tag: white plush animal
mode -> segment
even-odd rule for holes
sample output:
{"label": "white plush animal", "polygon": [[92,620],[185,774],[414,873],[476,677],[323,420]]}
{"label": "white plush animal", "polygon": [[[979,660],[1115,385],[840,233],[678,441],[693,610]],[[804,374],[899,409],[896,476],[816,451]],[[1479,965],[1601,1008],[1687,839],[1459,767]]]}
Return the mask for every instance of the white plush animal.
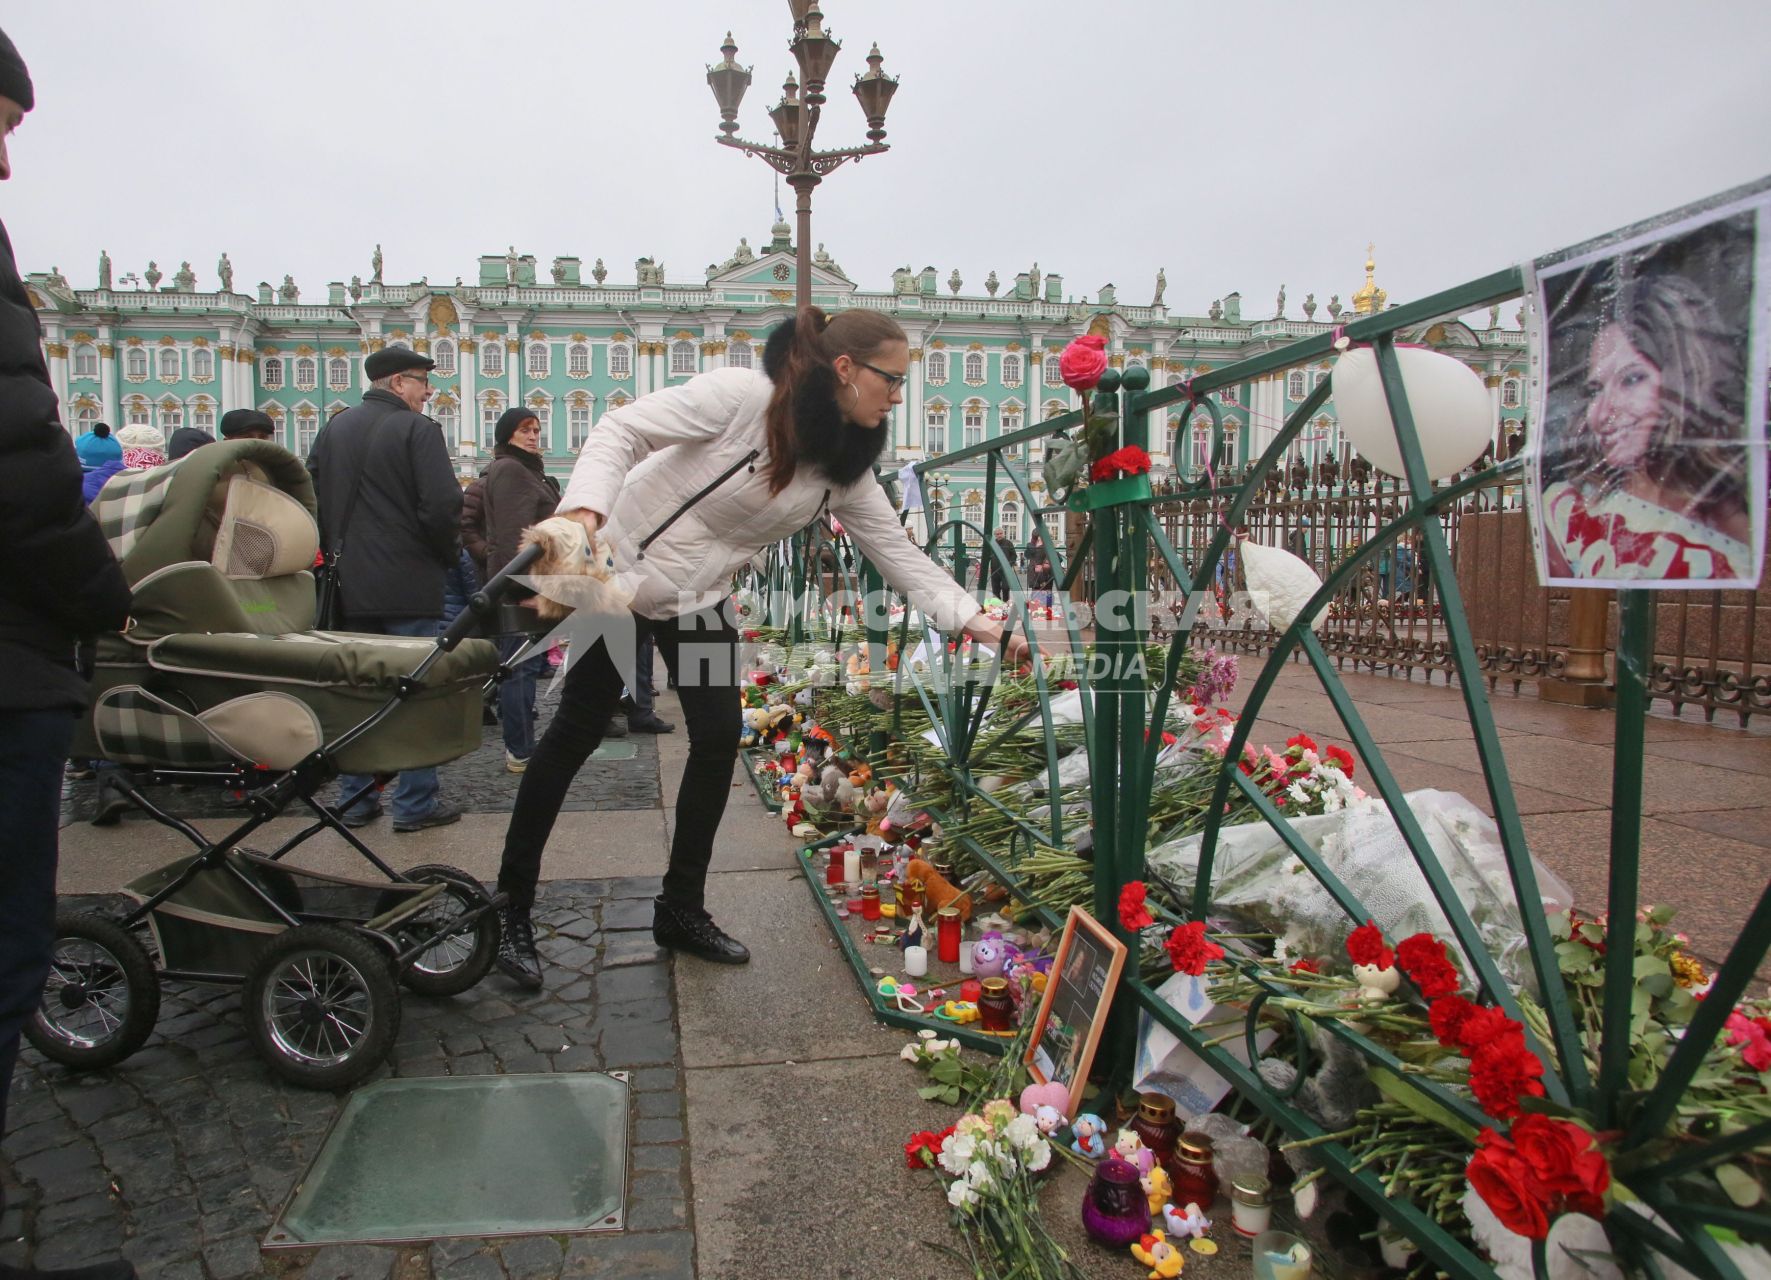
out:
{"label": "white plush animal", "polygon": [[[611,546],[599,532],[593,543],[577,519],[555,516],[524,530],[520,547],[539,544],[545,548],[542,557],[531,568],[528,577],[537,588],[537,612],[540,620],[552,622],[562,619],[577,608],[594,602],[624,608],[632,593],[621,593],[625,598],[616,599],[606,595],[606,588],[616,583],[615,560]],[[590,582],[604,585],[590,588]]]}

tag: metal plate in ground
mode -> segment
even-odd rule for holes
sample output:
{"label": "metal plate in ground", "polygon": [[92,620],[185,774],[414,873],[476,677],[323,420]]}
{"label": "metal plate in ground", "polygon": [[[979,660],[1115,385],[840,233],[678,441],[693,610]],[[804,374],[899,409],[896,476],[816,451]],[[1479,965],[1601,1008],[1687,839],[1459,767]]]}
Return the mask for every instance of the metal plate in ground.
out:
{"label": "metal plate in ground", "polygon": [[624,1223],[628,1118],[631,1094],[623,1072],[388,1079],[363,1088],[348,1099],[309,1170],[271,1227],[265,1248],[286,1248],[338,1243],[392,1243],[443,1238],[619,1230]]}

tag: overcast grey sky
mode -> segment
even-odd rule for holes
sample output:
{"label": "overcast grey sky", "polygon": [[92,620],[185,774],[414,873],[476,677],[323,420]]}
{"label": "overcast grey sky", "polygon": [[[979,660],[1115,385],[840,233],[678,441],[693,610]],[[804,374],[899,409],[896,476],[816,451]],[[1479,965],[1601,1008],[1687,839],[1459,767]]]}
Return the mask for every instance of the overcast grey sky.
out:
{"label": "overcast grey sky", "polygon": [[[902,83],[888,120],[891,153],[839,169],[815,195],[814,235],[864,288],[887,289],[894,266],[958,268],[972,294],[993,268],[1006,283],[1035,260],[1077,297],[1113,281],[1123,302],[1148,303],[1157,267],[1166,267],[1170,310],[1193,313],[1240,289],[1246,315],[1269,315],[1283,283],[1289,310],[1358,288],[1366,242],[1377,242],[1379,283],[1401,302],[1771,172],[1771,5],[1761,0],[1489,0],[1305,3],[1300,0],[826,0],[827,26],[843,42],[819,144],[860,143],[865,127],[848,87],[875,39]],[[605,259],[613,282],[629,282],[637,255],[662,259],[671,280],[696,281],[744,235],[758,246],[773,219],[772,171],[713,143],[719,115],[703,77],[729,27],[756,77],[739,117],[745,136],[762,137],[790,59],[787,0],[353,3],[30,2],[0,18],[30,64],[39,103],[12,142],[15,178],[0,191],[0,209],[26,271],[58,265],[77,287],[92,287],[101,246],[121,276],[155,259],[168,277],[188,258],[208,289],[220,251],[231,253],[238,289],[293,273],[307,301],[323,300],[325,281],[364,275],[379,240],[389,281],[474,279],[476,256],[505,251]]]}

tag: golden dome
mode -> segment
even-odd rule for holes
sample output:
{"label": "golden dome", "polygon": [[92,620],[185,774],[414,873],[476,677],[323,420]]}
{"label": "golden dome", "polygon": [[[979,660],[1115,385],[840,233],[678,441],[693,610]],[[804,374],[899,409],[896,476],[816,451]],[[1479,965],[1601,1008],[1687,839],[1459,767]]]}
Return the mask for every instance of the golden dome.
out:
{"label": "golden dome", "polygon": [[1376,285],[1374,280],[1375,262],[1375,244],[1368,244],[1368,254],[1365,264],[1365,282],[1361,289],[1354,294],[1352,299],[1354,311],[1359,314],[1369,314],[1383,310],[1387,299],[1387,292]]}

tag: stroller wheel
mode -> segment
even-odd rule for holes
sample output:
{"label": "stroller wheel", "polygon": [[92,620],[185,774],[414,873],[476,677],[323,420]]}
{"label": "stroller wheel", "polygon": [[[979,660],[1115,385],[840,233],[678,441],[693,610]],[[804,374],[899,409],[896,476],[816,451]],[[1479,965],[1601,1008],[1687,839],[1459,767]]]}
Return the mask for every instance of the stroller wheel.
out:
{"label": "stroller wheel", "polygon": [[[500,937],[500,925],[496,912],[482,913],[471,930],[445,937],[426,950],[398,976],[413,993],[432,997],[454,996],[471,988],[485,976],[495,961]],[[465,871],[442,864],[425,864],[404,872],[406,880],[423,884],[442,882],[447,887],[428,907],[398,927],[401,942],[411,942],[442,932],[469,911],[482,906],[489,900],[478,880]]]}
{"label": "stroller wheel", "polygon": [[337,1090],[354,1084],[381,1066],[397,1035],[401,1011],[398,991],[383,953],[370,941],[341,927],[304,923],[272,938],[246,976],[242,1000],[249,1035],[260,1053],[283,1080],[302,1087]]}
{"label": "stroller wheel", "polygon": [[142,1045],[155,1027],[161,998],[155,967],[143,945],[128,930],[100,914],[58,911],[50,968],[41,1005],[23,1030],[27,1040],[47,1058],[75,1070],[99,1069],[123,1060]]}

